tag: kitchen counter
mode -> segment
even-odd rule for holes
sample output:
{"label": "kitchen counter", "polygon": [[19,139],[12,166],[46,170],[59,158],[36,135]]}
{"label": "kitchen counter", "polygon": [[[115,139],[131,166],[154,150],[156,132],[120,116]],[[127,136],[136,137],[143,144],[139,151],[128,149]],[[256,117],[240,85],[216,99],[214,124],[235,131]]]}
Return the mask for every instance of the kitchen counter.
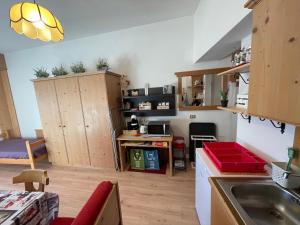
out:
{"label": "kitchen counter", "polygon": [[210,219],[211,211],[211,186],[209,182],[209,177],[244,177],[248,178],[257,177],[270,178],[270,173],[266,172],[267,173],[228,173],[220,172],[214,164],[210,159],[208,155],[204,152],[202,148],[198,148],[196,151],[196,197],[195,201],[196,205],[196,209],[201,225],[210,225],[211,223]]}

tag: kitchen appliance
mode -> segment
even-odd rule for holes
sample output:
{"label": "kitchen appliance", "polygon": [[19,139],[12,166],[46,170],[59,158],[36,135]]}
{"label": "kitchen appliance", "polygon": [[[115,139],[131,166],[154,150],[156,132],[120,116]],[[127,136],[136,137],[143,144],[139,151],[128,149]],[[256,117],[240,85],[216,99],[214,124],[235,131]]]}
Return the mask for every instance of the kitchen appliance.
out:
{"label": "kitchen appliance", "polygon": [[171,134],[170,122],[168,121],[149,121],[148,126],[148,135],[151,136],[170,136]]}
{"label": "kitchen appliance", "polygon": [[248,94],[245,95],[239,94],[237,96],[237,101],[236,105],[237,107],[246,108],[248,107]]}
{"label": "kitchen appliance", "polygon": [[136,115],[132,115],[131,118],[131,120],[127,122],[127,126],[128,130],[139,130],[139,123],[137,119]]}
{"label": "kitchen appliance", "polygon": [[145,125],[141,125],[140,128],[140,134],[146,134],[147,132],[147,126]]}

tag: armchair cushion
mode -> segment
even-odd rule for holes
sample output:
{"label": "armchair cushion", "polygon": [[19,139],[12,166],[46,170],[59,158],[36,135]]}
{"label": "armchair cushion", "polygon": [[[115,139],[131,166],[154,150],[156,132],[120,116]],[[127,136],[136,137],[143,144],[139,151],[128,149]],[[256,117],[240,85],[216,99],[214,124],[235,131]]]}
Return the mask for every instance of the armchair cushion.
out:
{"label": "armchair cushion", "polygon": [[105,181],[98,185],[98,186],[94,192],[90,197],[75,219],[72,224],[73,225],[94,224],[105,202],[113,187],[112,183],[108,181]]}
{"label": "armchair cushion", "polygon": [[108,181],[104,181],[98,185],[96,189],[90,197],[79,213],[76,218],[57,218],[50,224],[53,225],[82,225],[86,224],[90,225],[94,224],[105,202],[113,187],[112,183]]}
{"label": "armchair cushion", "polygon": [[57,218],[50,224],[53,225],[71,225],[74,220],[74,218],[62,217],[61,218]]}

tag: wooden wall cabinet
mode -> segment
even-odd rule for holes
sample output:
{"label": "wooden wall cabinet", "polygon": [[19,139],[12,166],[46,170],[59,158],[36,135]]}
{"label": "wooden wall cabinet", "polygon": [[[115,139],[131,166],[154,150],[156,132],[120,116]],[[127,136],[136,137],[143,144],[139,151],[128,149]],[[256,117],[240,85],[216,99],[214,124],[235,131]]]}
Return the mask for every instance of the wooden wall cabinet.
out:
{"label": "wooden wall cabinet", "polygon": [[247,2],[246,7],[253,8],[252,57],[250,72],[249,103],[248,114],[297,125],[300,125],[300,65],[299,61],[300,57],[300,28],[299,24],[300,16],[300,0],[290,0],[286,1],[278,0],[253,0]]}
{"label": "wooden wall cabinet", "polygon": [[[121,108],[121,96],[120,77],[119,75],[107,72],[108,73],[100,73],[73,75],[55,78],[41,79],[34,80],[34,84],[41,117],[44,134],[50,158],[53,164],[62,165],[87,166],[106,168],[115,168],[114,155],[114,134],[118,135],[122,129],[123,123],[120,110]],[[113,109],[116,109],[113,117],[111,116]]]}

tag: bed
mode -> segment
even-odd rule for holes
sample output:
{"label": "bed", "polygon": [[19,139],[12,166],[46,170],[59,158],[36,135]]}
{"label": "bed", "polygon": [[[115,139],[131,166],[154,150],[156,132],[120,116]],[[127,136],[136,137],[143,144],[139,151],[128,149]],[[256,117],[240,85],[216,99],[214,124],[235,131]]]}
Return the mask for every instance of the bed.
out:
{"label": "bed", "polygon": [[30,165],[31,169],[35,169],[35,165],[37,161],[43,160],[47,158],[47,152],[45,144],[45,139],[41,135],[41,130],[37,130],[36,133],[38,134],[36,139],[12,138],[10,138],[9,131],[4,131],[0,134],[0,138],[5,140],[0,141],[0,164],[15,164]]}

